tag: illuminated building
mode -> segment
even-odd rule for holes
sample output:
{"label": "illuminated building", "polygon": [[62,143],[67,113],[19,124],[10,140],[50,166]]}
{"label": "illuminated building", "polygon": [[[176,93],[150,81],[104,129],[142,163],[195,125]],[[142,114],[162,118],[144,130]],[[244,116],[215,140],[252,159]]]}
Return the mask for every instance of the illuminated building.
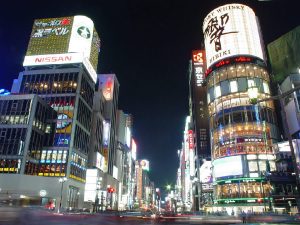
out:
{"label": "illuminated building", "polygon": [[104,183],[108,186],[114,188],[115,192],[111,193],[109,197],[112,200],[108,200],[112,203],[107,207],[117,209],[118,195],[120,176],[118,163],[118,159],[117,138],[118,131],[117,130],[117,109],[118,105],[119,85],[117,78],[115,74],[98,74],[98,82],[96,86],[96,93],[101,92],[103,96],[104,100],[104,104],[103,117],[104,118],[103,125],[103,137],[101,145],[100,153],[104,158],[104,171],[106,175]]}
{"label": "illuminated building", "polygon": [[194,188],[193,183],[195,180],[196,169],[195,164],[195,153],[193,145],[194,145],[194,139],[190,137],[192,132],[191,128],[191,117],[187,116],[186,118],[184,131],[183,132],[183,137],[182,148],[178,151],[179,163],[179,167],[177,172],[176,191],[177,196],[176,197],[180,206],[180,209],[184,211],[191,211],[194,203],[193,194]]}
{"label": "illuminated building", "polygon": [[149,174],[149,161],[147,160],[137,160],[136,163],[135,167],[136,173],[136,198],[135,207],[143,208],[144,209],[148,209],[153,201],[152,197],[154,193],[154,187],[153,182],[150,181]]}
{"label": "illuminated building", "polygon": [[257,86],[259,93],[258,100],[263,99],[270,96],[270,82],[265,60],[258,21],[252,9],[245,5],[237,4],[230,4],[221,6],[209,13],[204,20],[203,27],[207,65],[206,77],[208,90],[207,97],[209,116],[210,134],[214,184],[214,206],[209,210],[227,210],[228,214],[238,213],[242,210],[262,211],[269,200],[264,194],[270,191],[271,186],[266,180],[264,175],[269,165],[271,171],[276,170],[272,146],[279,138],[273,100],[267,101],[254,105],[250,103],[247,91],[249,87]]}
{"label": "illuminated building", "polygon": [[[19,96],[23,94],[37,94],[50,106],[57,112],[56,127],[52,145],[46,148],[34,149],[35,153],[29,151],[28,154],[32,156],[30,160],[26,158],[25,167],[25,171],[32,171],[30,177],[20,179],[20,183],[16,186],[19,192],[31,190],[33,197],[38,197],[39,189],[42,185],[37,185],[34,189],[30,183],[43,183],[46,177],[51,180],[51,184],[43,190],[50,194],[50,189],[56,188],[57,192],[52,196],[57,207],[60,200],[60,190],[59,177],[64,177],[68,178],[63,187],[62,193],[64,197],[62,203],[63,208],[69,207],[74,208],[82,207],[83,201],[88,156],[91,132],[91,124],[94,92],[97,75],[96,73],[100,40],[94,28],[93,22],[88,17],[82,16],[69,17],[41,19],[35,20],[23,64],[25,70],[19,74],[18,80],[14,80],[12,91]],[[16,188],[11,188],[11,190],[16,190]]]}
{"label": "illuminated building", "polygon": [[190,61],[189,72],[189,104],[191,120],[190,126],[189,137],[191,142],[190,147],[195,153],[195,162],[196,166],[195,179],[193,179],[193,197],[194,201],[193,209],[199,211],[203,206],[204,202],[209,202],[204,199],[202,195],[201,178],[201,174],[199,168],[201,167],[204,160],[210,160],[211,156],[210,150],[209,135],[209,129],[207,103],[207,90],[205,80],[206,61],[205,56],[205,50],[194,50],[192,53],[192,60]]}
{"label": "illuminated building", "polygon": [[117,143],[118,141],[117,148],[117,164],[119,168],[120,178],[119,183],[118,196],[119,200],[118,209],[121,210],[127,210],[132,208],[133,197],[133,193],[132,188],[134,175],[135,161],[132,157],[131,147],[132,139],[132,115],[128,114],[125,114],[122,110],[118,110],[117,117]]}
{"label": "illuminated building", "polygon": [[[1,189],[10,195],[12,200],[21,203],[20,195],[24,195],[34,201],[40,201],[39,197],[35,196],[35,193],[28,191],[25,193],[18,189],[21,184],[26,181],[26,175],[39,175],[41,169],[49,176],[64,176],[66,171],[65,165],[67,158],[67,152],[62,150],[53,151],[51,157],[46,158],[41,162],[36,158],[41,158],[43,154],[47,151],[48,146],[51,146],[54,138],[56,123],[57,113],[38,96],[33,94],[26,95],[16,95],[0,96],[0,177]],[[52,180],[48,178],[40,179],[41,183],[26,183],[33,189],[34,186],[38,186],[39,190],[45,189],[51,185]],[[48,189],[48,199],[56,198],[55,184],[53,187]],[[49,166],[57,163],[58,167]],[[64,142],[64,140],[59,141]]]}

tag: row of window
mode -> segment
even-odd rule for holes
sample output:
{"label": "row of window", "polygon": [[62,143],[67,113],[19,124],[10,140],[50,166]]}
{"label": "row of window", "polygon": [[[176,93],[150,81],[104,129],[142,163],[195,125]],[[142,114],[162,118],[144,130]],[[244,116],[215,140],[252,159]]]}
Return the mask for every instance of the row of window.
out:
{"label": "row of window", "polygon": [[256,182],[257,183],[239,183],[231,184],[217,185],[216,188],[216,194],[215,199],[238,198],[262,198],[264,197],[264,193],[268,193],[271,191],[271,187],[269,184]]}
{"label": "row of window", "polygon": [[23,155],[24,151],[25,141],[27,133],[27,129],[25,128],[0,128],[0,155],[8,155],[6,156],[13,155]]}
{"label": "row of window", "polygon": [[271,154],[273,153],[272,146],[265,145],[261,144],[248,143],[246,144],[241,144],[229,147],[219,147],[214,149],[212,153],[214,159],[216,159],[224,157],[237,155],[242,154]]}
{"label": "row of window", "polygon": [[67,159],[68,150],[44,150],[41,152],[40,159],[40,163],[66,163]]}
{"label": "row of window", "polygon": [[251,64],[236,64],[234,65],[233,65],[221,68],[222,69],[215,70],[209,75],[208,80],[208,88],[212,87],[225,80],[229,80],[241,77],[253,77],[262,79],[268,82],[269,82],[269,75],[266,70],[266,69],[257,65]]}
{"label": "row of window", "polygon": [[78,179],[76,180],[84,181],[86,177],[86,169],[78,166],[78,165],[71,163],[70,170],[70,177],[73,178]]}
{"label": "row of window", "polygon": [[87,166],[87,160],[76,153],[74,152],[73,151],[71,160],[80,167],[86,168]]}
{"label": "row of window", "polygon": [[0,159],[0,173],[18,173],[20,172],[21,160],[19,159]]}
{"label": "row of window", "polygon": [[66,172],[66,164],[61,163],[59,164],[38,164],[27,161],[25,167],[25,174],[31,175],[46,176],[65,176]]}
{"label": "row of window", "polygon": [[77,117],[79,122],[88,130],[90,131],[91,124],[92,114],[91,110],[86,106],[80,98],[79,97],[78,108],[78,114],[79,116]]}
{"label": "row of window", "polygon": [[76,148],[85,154],[87,154],[89,149],[90,138],[89,134],[88,134],[81,128],[77,125],[76,124],[75,134],[74,143],[74,147]]}
{"label": "row of window", "polygon": [[21,99],[17,100],[0,100],[0,115],[28,115],[30,110],[31,102],[33,100],[29,99]]}
{"label": "row of window", "polygon": [[261,79],[257,78],[237,78],[239,79],[229,80],[225,80],[221,82],[218,85],[210,87],[208,90],[208,94],[207,97],[208,103],[209,103],[222,96],[228,95],[233,93],[242,92],[247,92],[248,88],[254,86],[258,88],[259,93],[271,94],[270,93],[270,91],[269,84],[265,81]]}
{"label": "row of window", "polygon": [[[232,94],[225,96],[223,96],[208,104],[208,109],[209,115],[213,115],[218,113],[223,110],[239,107],[252,106],[253,108],[258,107],[264,107],[274,109],[274,104],[273,100],[266,101],[262,102],[257,105],[254,106],[250,103],[248,93],[246,92],[241,92],[243,93],[238,93]],[[260,97],[263,98],[268,98],[269,96],[270,95],[261,94]]]}
{"label": "row of window", "polygon": [[277,124],[276,114],[275,111],[269,108],[259,108],[251,106],[249,107],[238,107],[232,108],[229,110],[224,110],[218,113],[218,115],[210,118],[210,128],[213,129],[226,126],[232,124],[252,122],[256,122],[261,123],[262,121],[273,124]]}
{"label": "row of window", "polygon": [[20,92],[23,93],[50,94],[67,93],[75,93],[78,85],[77,86],[78,73],[62,73],[60,74],[44,74],[28,75],[24,75],[23,78]]}

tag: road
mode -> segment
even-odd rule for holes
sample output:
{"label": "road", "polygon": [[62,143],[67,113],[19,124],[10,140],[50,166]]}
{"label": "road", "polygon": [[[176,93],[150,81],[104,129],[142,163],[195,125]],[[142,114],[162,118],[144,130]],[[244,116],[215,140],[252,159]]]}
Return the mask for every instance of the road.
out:
{"label": "road", "polygon": [[[203,224],[241,224],[240,218],[228,216],[199,216],[177,217],[163,217],[159,219],[155,219],[148,217],[121,217],[111,214],[59,214],[47,211],[41,210],[36,209],[36,210],[5,208],[0,208],[0,225],[38,225],[42,224],[51,225],[120,225],[172,225]],[[252,224],[259,222],[263,223],[267,222],[270,224],[274,224],[280,221],[248,221]],[[282,220],[281,223],[286,224],[300,224],[300,220],[296,221],[290,221],[283,222]]]}

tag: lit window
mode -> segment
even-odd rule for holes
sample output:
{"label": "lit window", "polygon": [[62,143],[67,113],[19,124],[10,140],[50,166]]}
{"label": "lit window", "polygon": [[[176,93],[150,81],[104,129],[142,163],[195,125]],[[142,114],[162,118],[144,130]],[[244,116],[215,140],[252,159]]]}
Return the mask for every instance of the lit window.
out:
{"label": "lit window", "polygon": [[219,85],[215,87],[215,97],[217,98],[221,96],[221,89]]}
{"label": "lit window", "polygon": [[255,87],[255,83],[253,79],[248,79],[248,88],[251,87]]}
{"label": "lit window", "polygon": [[263,82],[263,85],[264,93],[270,94],[270,90],[268,84],[265,82]]}
{"label": "lit window", "polygon": [[238,91],[237,82],[235,79],[234,81],[230,81],[230,89],[231,93],[236,92]]}

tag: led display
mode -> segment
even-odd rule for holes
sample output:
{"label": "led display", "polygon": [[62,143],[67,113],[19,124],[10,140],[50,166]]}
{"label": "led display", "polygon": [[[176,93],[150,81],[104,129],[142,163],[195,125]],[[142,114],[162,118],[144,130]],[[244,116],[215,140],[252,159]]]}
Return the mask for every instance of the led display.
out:
{"label": "led display", "polygon": [[147,160],[141,160],[140,162],[140,166],[141,166],[143,170],[149,171],[149,161]]}
{"label": "led display", "polygon": [[227,157],[214,160],[213,163],[213,170],[214,178],[226,177],[239,175],[243,175],[243,171],[242,160],[241,156],[230,156],[232,157]]}
{"label": "led display", "polygon": [[114,81],[114,75],[112,74],[104,74],[99,77],[100,83],[100,88],[102,91],[103,95],[105,99],[105,100],[109,101],[113,99],[113,95]]}
{"label": "led display", "polygon": [[36,19],[34,22],[25,58],[23,64],[25,66],[29,66],[74,63],[83,63],[90,74],[94,82],[96,82],[96,77],[95,75],[97,70],[98,58],[100,46],[100,39],[94,27],[93,21],[89,18],[85,16],[76,16],[72,17],[51,18],[41,19]]}
{"label": "led display", "polygon": [[207,67],[209,67],[216,62],[225,58],[237,55],[249,55],[264,59],[263,54],[260,34],[256,16],[252,9],[247,6],[240,4],[228,4],[219,7],[209,13],[204,20],[203,29],[207,63]]}

